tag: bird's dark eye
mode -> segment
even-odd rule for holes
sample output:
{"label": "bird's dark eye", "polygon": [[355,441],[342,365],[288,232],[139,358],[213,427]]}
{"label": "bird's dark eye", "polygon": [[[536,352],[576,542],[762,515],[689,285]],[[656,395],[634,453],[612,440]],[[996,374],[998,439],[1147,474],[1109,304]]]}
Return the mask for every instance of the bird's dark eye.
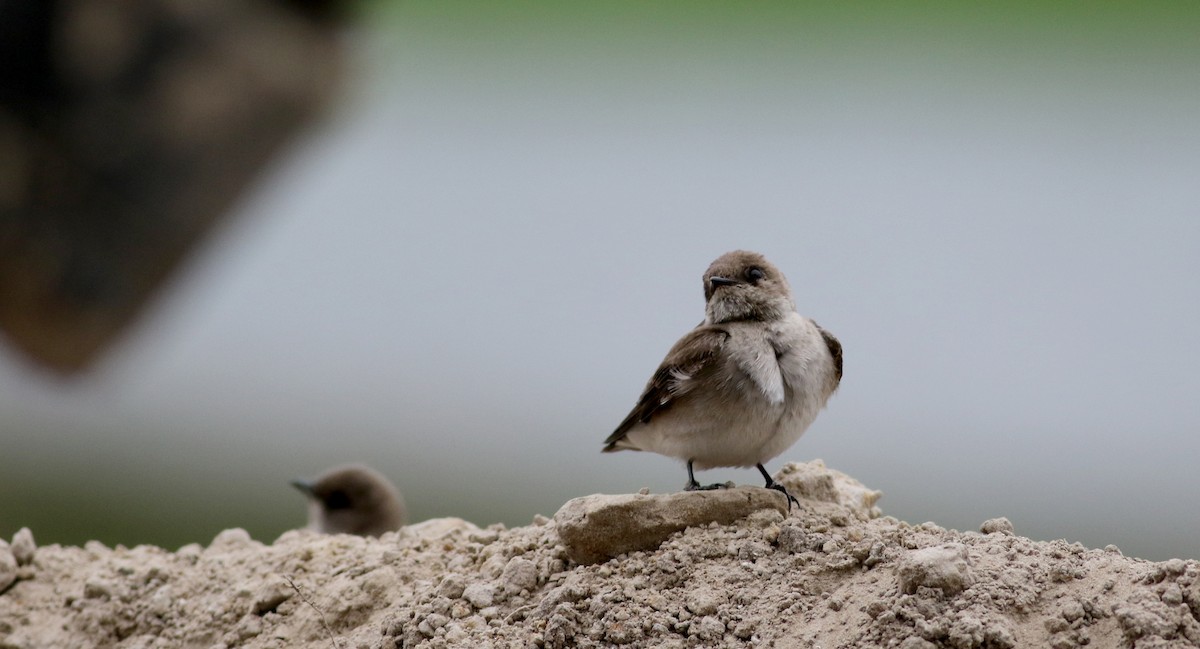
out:
{"label": "bird's dark eye", "polygon": [[346,492],[341,490],[335,490],[327,495],[324,499],[324,503],[327,509],[333,510],[346,509],[351,506],[350,498]]}
{"label": "bird's dark eye", "polygon": [[756,267],[751,267],[747,272],[747,278],[752,282],[757,282],[765,278],[765,274],[763,270]]}

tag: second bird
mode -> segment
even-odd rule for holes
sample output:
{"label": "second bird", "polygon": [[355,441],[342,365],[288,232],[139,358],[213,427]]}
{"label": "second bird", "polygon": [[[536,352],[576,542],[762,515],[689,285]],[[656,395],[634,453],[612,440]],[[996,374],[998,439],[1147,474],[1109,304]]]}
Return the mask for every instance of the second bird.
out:
{"label": "second bird", "polygon": [[326,534],[342,533],[376,537],[404,526],[405,504],[399,492],[388,479],[378,472],[364,465],[350,464],[330,469],[314,481],[294,480],[290,483],[309,498],[309,529]]}
{"label": "second bird", "polygon": [[703,276],[706,311],[705,320],[676,343],[648,382],[636,406],[605,441],[604,452],[642,449],[686,461],[688,478],[685,490],[712,489],[722,485],[701,486],[694,477],[693,469],[756,466],[766,480],[766,487],[781,491],[789,498],[789,508],[794,499],[763,467],[798,440],[839,385],[842,374],[842,350],[838,339],[798,312],[785,276],[760,254],[741,250],[724,254],[712,263]]}

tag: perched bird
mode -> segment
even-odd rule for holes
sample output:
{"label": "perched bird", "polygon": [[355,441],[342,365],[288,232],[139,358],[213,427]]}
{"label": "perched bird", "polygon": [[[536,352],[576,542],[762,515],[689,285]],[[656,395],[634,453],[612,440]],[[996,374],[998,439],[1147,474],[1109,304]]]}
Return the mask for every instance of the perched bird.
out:
{"label": "perched bird", "polygon": [[842,349],[838,340],[813,321],[798,314],[785,276],[760,254],[741,250],[724,254],[711,264],[703,276],[706,311],[705,320],[674,345],[649,381],[636,406],[605,441],[604,452],[642,449],[686,461],[688,476],[685,490],[714,489],[720,484],[701,486],[694,477],[693,469],[756,466],[766,480],[765,487],[784,492],[790,505],[796,499],[771,477],[763,465],[791,446],[804,432],[839,385],[842,374]]}
{"label": "perched bird", "polygon": [[405,523],[405,506],[401,495],[388,479],[378,472],[363,465],[351,464],[332,468],[314,481],[294,480],[290,483],[309,497],[309,516],[308,529],[327,534],[345,533],[366,536],[379,536],[385,532],[399,529]]}

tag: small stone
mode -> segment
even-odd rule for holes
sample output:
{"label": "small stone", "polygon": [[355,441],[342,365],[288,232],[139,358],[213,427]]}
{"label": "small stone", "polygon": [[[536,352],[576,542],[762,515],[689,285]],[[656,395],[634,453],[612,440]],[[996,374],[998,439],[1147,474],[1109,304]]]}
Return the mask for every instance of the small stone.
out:
{"label": "small stone", "polygon": [[251,611],[254,615],[261,616],[269,612],[273,612],[284,602],[294,596],[296,592],[294,588],[281,578],[275,578],[262,585],[255,593],[251,605]]}
{"label": "small stone", "polygon": [[403,532],[407,535],[429,540],[440,540],[456,534],[468,535],[479,532],[480,528],[471,522],[454,517],[431,519],[403,527]]}
{"label": "small stone", "polygon": [[719,607],[722,602],[722,598],[718,594],[707,588],[702,588],[693,591],[688,595],[685,603],[685,607],[694,614],[698,616],[712,615],[716,613]]}
{"label": "small stone", "polygon": [[92,577],[85,582],[83,590],[83,595],[84,599],[100,599],[107,600],[111,599],[113,588],[112,584],[100,578]]}
{"label": "small stone", "polygon": [[500,531],[493,529],[486,529],[469,535],[468,537],[471,541],[479,543],[482,545],[488,545],[498,540],[500,535]]}
{"label": "small stone", "polygon": [[219,548],[225,549],[248,545],[254,542],[247,531],[241,528],[231,528],[218,533],[209,546],[210,549]]}
{"label": "small stone", "polygon": [[1183,603],[1183,594],[1179,585],[1175,583],[1168,583],[1164,588],[1160,599],[1166,604],[1173,606],[1177,606]]}
{"label": "small stone", "polygon": [[470,603],[477,609],[483,609],[492,606],[495,600],[495,588],[491,584],[479,583],[473,583],[465,587],[462,597]]}
{"label": "small stone", "polygon": [[900,649],[937,649],[938,646],[918,636],[910,636],[900,643]]}
{"label": "small stone", "polygon": [[999,517],[987,520],[982,523],[979,531],[984,534],[993,534],[995,533],[1007,535],[1014,535],[1014,527],[1007,517]]}
{"label": "small stone", "polygon": [[0,594],[17,580],[17,576],[18,562],[7,542],[0,538]]}
{"label": "small stone", "polygon": [[469,636],[459,625],[455,624],[448,625],[448,630],[445,636],[446,642],[453,646],[462,646]]}
{"label": "small stone", "polygon": [[261,618],[250,616],[242,619],[236,630],[237,635],[239,640],[244,641],[257,636],[261,634],[263,630],[263,624]]}
{"label": "small stone", "polygon": [[699,624],[692,624],[689,630],[689,635],[695,636],[700,640],[710,643],[714,643],[720,641],[726,630],[726,626],[721,620],[713,616],[705,616],[699,620]]}
{"label": "small stone", "polygon": [[508,594],[513,595],[518,594],[523,590],[533,591],[537,588],[538,574],[536,565],[530,560],[520,557],[513,557],[506,565],[501,576],[504,586],[504,591]]}
{"label": "small stone", "polygon": [[452,574],[447,576],[442,580],[437,589],[437,596],[453,599],[457,599],[462,597],[465,587],[464,579],[461,576]]}
{"label": "small stone", "polygon": [[919,587],[939,588],[947,595],[958,594],[973,584],[974,579],[966,546],[956,543],[950,543],[944,545],[911,551],[898,562],[897,571],[902,591],[910,594],[916,592]]}
{"label": "small stone", "polygon": [[16,560],[18,565],[28,565],[31,561],[36,550],[36,546],[32,532],[28,527],[23,527],[14,534],[11,549],[13,555]]}

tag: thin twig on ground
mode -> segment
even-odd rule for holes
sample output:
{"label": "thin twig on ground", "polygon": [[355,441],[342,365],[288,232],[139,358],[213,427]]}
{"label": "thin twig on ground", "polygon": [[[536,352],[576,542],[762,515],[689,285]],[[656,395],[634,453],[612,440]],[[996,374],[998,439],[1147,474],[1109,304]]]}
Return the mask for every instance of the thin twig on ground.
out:
{"label": "thin twig on ground", "polygon": [[326,620],[324,611],[320,608],[298,587],[290,577],[284,575],[283,578],[296,592],[303,602],[309,605],[312,609],[318,613],[318,617],[323,628],[328,635],[334,649],[341,649],[336,637]]}

